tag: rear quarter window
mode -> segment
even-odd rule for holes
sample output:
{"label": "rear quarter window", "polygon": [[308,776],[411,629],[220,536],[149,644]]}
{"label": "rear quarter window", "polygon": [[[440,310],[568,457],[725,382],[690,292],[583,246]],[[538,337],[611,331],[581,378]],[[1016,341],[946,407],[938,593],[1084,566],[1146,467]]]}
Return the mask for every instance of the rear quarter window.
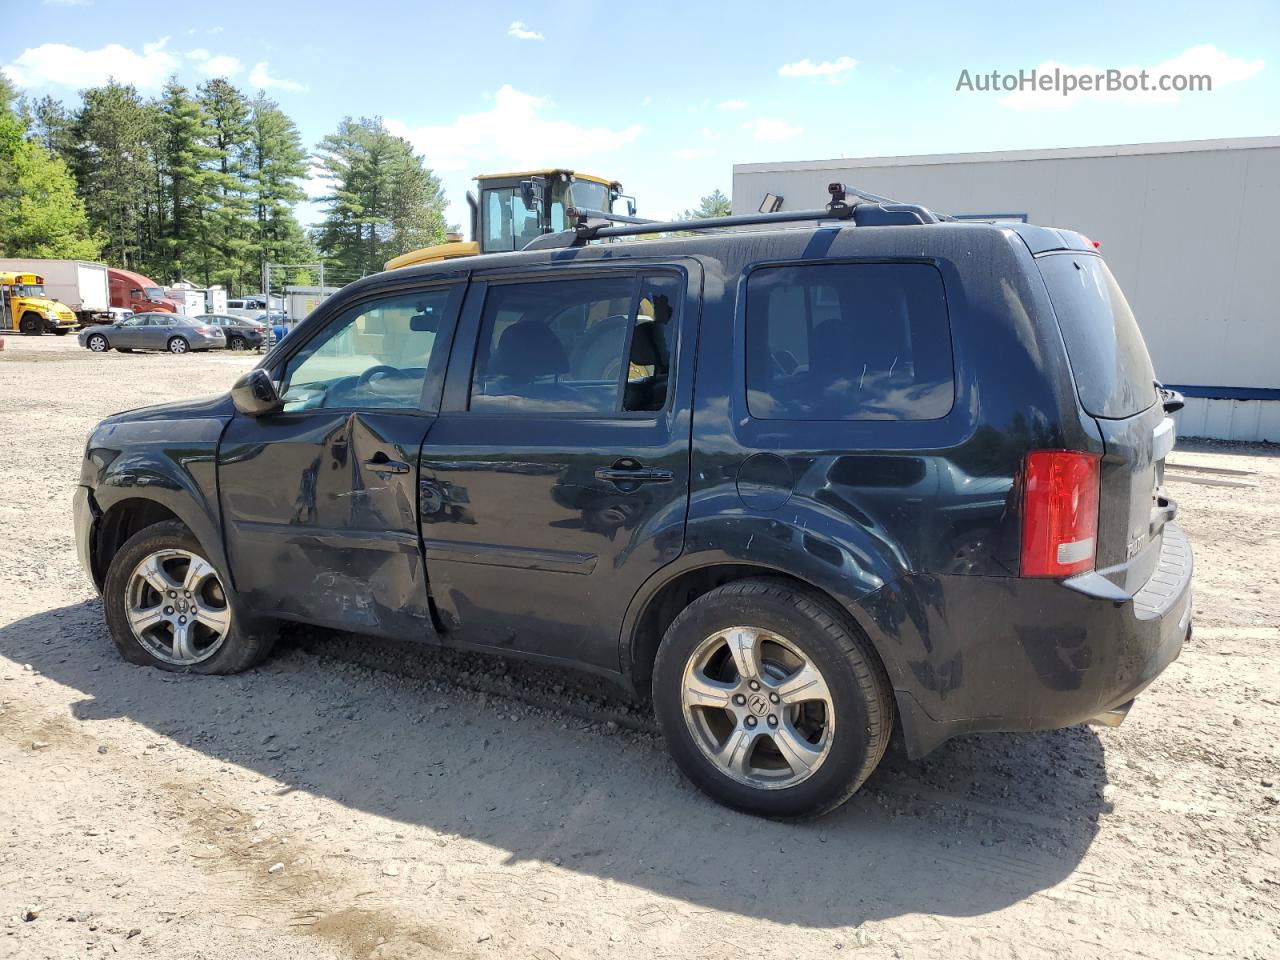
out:
{"label": "rear quarter window", "polygon": [[1081,406],[1092,416],[1115,420],[1138,414],[1156,402],[1155,376],[1147,348],[1136,320],[1119,285],[1100,256],[1088,254],[1050,254],[1038,260],[1065,343]]}
{"label": "rear quarter window", "polygon": [[749,276],[746,294],[747,405],[753,418],[773,420],[925,420],[945,417],[952,408],[954,393],[952,346],[942,276],[934,266],[920,263],[834,263],[760,268]]}

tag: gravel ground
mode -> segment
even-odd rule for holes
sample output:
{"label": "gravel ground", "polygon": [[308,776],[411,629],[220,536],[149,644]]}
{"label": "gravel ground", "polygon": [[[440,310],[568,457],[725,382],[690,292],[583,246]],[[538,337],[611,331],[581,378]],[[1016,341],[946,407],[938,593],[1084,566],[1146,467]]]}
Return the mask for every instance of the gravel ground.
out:
{"label": "gravel ground", "polygon": [[313,631],[295,631],[265,667],[231,679],[172,675],[125,665],[108,643],[97,598],[76,564],[69,503],[85,438],[97,419],[121,408],[224,390],[253,359],[226,355],[90,355],[69,339],[8,337],[0,357],[0,387],[6,402],[0,445],[0,957],[346,958],[505,957],[563,960],[572,958],[941,957],[1277,957],[1280,940],[1280,748],[1280,460],[1275,449],[1181,443],[1169,483],[1198,552],[1195,639],[1117,729],[971,737],[951,742],[920,764],[891,758],[849,805],[814,823],[787,826],[741,816],[710,803],[677,775],[645,711],[581,676]]}

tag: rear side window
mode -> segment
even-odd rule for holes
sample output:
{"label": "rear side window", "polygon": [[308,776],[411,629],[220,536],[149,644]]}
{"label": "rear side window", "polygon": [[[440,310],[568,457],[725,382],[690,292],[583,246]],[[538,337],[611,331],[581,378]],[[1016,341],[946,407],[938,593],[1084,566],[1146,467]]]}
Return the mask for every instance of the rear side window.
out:
{"label": "rear side window", "polygon": [[946,416],[953,404],[954,384],[951,341],[942,277],[932,265],[911,263],[863,263],[764,268],[752,273],[747,283],[746,332],[748,407],[753,418],[785,420],[929,420]]}
{"label": "rear side window", "polygon": [[666,407],[682,282],[672,275],[636,276],[616,276],[493,285],[486,296],[471,391],[470,408],[475,411],[529,414],[566,413],[601,415],[660,411]]}
{"label": "rear side window", "polygon": [[1111,419],[1129,417],[1146,409],[1155,402],[1154,372],[1145,342],[1124,295],[1104,261],[1095,255],[1053,254],[1038,260],[1065,342],[1080,400],[1085,410],[1093,416]]}

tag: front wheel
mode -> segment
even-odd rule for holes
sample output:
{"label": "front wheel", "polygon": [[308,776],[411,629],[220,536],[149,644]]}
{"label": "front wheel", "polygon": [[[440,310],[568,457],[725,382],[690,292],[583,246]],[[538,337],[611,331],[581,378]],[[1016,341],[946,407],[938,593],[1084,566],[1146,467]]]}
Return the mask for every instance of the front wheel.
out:
{"label": "front wheel", "polygon": [[23,315],[20,322],[19,327],[22,334],[27,335],[40,335],[43,331],[44,322],[42,318],[33,314],[28,313]]}
{"label": "front wheel", "polygon": [[225,587],[225,581],[195,537],[177,521],[157,524],[143,529],[124,544],[112,559],[103,589],[104,610],[108,627],[119,653],[128,661],[167,670],[215,674],[239,673],[266,658],[274,639],[239,608]]}
{"label": "front wheel", "polygon": [[167,348],[172,354],[183,354],[189,351],[189,342],[183,337],[179,336],[175,336],[168,341]]}
{"label": "front wheel", "polygon": [[86,342],[86,346],[93,352],[106,352],[109,348],[109,344],[107,338],[99,333],[89,336]]}
{"label": "front wheel", "polygon": [[809,817],[825,813],[847,800],[875,769],[887,747],[893,724],[893,692],[875,651],[843,612],[818,595],[784,581],[761,578],[727,584],[698,598],[671,623],[659,649],[653,676],[654,710],[675,761],[694,783],[718,801],[748,813],[777,818]]}

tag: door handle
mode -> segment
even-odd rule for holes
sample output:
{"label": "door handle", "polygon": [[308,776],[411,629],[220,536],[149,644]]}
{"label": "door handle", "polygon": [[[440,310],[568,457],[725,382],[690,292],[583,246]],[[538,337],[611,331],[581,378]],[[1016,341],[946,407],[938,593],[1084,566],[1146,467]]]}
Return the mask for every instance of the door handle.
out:
{"label": "door handle", "polygon": [[672,471],[644,467],[637,461],[627,458],[614,462],[613,467],[596,469],[595,476],[598,480],[614,484],[624,489],[633,489],[644,483],[663,483],[672,482],[673,475]]}
{"label": "door handle", "polygon": [[409,463],[389,458],[386,453],[379,451],[372,457],[364,461],[364,465],[375,472],[397,474],[407,474],[410,470]]}

